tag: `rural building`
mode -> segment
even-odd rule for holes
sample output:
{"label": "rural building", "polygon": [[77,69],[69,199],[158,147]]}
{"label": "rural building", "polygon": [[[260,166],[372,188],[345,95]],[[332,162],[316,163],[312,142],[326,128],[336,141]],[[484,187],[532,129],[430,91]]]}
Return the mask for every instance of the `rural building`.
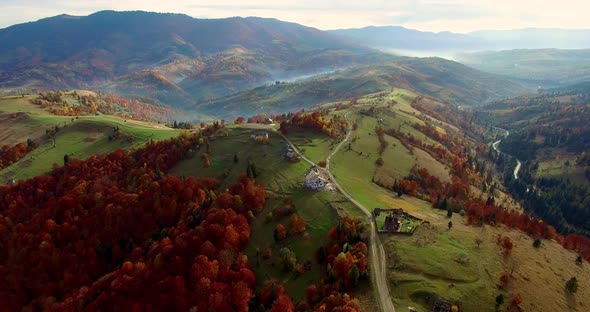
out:
{"label": "rural building", "polygon": [[[412,234],[417,226],[425,222],[421,219],[415,217],[407,213],[401,208],[374,208],[373,213],[373,220],[377,223],[378,231],[386,233],[399,233]],[[406,228],[402,227],[406,226]]]}
{"label": "rural building", "polygon": [[321,189],[325,187],[327,181],[320,174],[318,168],[314,165],[309,169],[305,175],[305,185],[306,187],[315,191]]}
{"label": "rural building", "polygon": [[379,216],[381,212],[381,208],[374,208],[373,215],[374,217],[378,217]]}
{"label": "rural building", "polygon": [[391,232],[399,232],[401,228],[402,223],[397,217],[390,214],[391,215],[386,216],[385,221],[383,228],[384,231]]}
{"label": "rural building", "polygon": [[269,136],[267,132],[261,132],[256,134],[250,135],[250,138],[255,139],[258,137],[261,137],[268,140],[269,138]]}
{"label": "rural building", "polygon": [[293,158],[296,154],[294,153],[293,149],[289,148],[285,154],[285,158],[289,159],[289,160]]}
{"label": "rural building", "polygon": [[432,312],[457,312],[461,311],[460,307],[460,303],[453,303],[440,298],[436,299],[432,307]]}
{"label": "rural building", "polygon": [[397,216],[404,216],[405,214],[404,210],[401,208],[395,208],[393,209],[392,210],[392,214],[396,215]]}

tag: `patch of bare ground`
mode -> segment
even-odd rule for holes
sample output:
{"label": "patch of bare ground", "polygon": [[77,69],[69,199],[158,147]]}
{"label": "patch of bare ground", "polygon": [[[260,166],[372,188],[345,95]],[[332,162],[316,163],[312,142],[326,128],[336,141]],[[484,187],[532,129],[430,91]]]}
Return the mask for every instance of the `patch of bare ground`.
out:
{"label": "patch of bare ground", "polygon": [[21,142],[26,142],[28,138],[35,139],[41,137],[45,133],[45,129],[43,127],[33,128],[23,126],[31,119],[29,113],[19,112],[14,113],[4,113],[0,114],[0,145],[14,145]]}

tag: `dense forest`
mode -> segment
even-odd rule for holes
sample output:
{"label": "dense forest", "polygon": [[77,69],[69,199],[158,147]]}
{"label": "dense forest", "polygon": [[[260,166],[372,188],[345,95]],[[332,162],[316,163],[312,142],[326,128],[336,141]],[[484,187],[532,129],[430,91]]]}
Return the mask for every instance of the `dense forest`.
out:
{"label": "dense forest", "polygon": [[[278,281],[257,281],[243,250],[248,245],[251,229],[249,223],[265,205],[266,197],[264,186],[243,175],[231,187],[218,191],[219,183],[213,179],[180,178],[166,173],[180,160],[190,157],[201,147],[202,138],[197,135],[185,133],[177,138],[158,142],[149,142],[142,148],[127,152],[118,150],[110,154],[96,155],[86,160],[71,159],[62,167],[55,166],[50,174],[21,181],[14,185],[0,187],[0,303],[4,311],[36,310],[69,311],[141,311],[145,310],[206,311],[294,311],[296,307]],[[299,309],[319,311],[359,311],[358,301],[339,291],[356,286],[359,280],[366,276],[367,248],[360,235],[362,227],[357,219],[345,219],[330,232],[328,245],[319,252],[318,262],[327,266],[326,277],[308,289],[308,300],[297,305]],[[216,125],[203,133],[215,134]]]}
{"label": "dense forest", "polygon": [[[476,115],[483,123],[499,126],[509,130],[511,134],[501,142],[500,149],[512,157],[501,154],[494,155],[495,161],[504,172],[505,183],[516,197],[522,200],[527,211],[555,226],[561,234],[575,233],[590,235],[590,194],[588,187],[590,180],[590,173],[587,153],[590,148],[590,125],[587,121],[590,117],[590,84],[582,84],[571,87],[548,90],[536,95],[496,101],[486,107]],[[562,164],[562,174],[547,176],[542,174],[542,167],[551,163]],[[515,157],[523,163],[518,180],[514,179],[512,172],[516,161]],[[580,172],[581,179],[572,180],[565,172]]]}

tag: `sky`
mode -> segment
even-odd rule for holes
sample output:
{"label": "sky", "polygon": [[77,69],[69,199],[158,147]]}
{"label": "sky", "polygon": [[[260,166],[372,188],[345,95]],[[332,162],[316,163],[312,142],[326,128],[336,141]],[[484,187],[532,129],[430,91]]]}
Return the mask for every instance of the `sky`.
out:
{"label": "sky", "polygon": [[386,0],[202,0],[12,0],[0,0],[0,28],[61,14],[80,15],[87,15],[100,10],[141,10],[148,11],[182,13],[198,18],[219,18],[237,16],[249,16],[270,17],[314,27],[325,30],[330,29],[353,28],[368,26],[398,25],[424,31],[449,31],[463,33],[484,29],[547,28],[590,29],[590,19],[586,17],[590,4],[587,0]]}

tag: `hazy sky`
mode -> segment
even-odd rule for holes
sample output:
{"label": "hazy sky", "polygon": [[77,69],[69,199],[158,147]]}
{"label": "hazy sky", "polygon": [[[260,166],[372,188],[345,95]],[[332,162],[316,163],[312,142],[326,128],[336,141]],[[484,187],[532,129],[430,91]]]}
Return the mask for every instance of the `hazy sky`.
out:
{"label": "hazy sky", "polygon": [[507,29],[528,27],[547,28],[579,28],[590,29],[590,20],[587,16],[590,5],[587,0],[387,0],[249,0],[243,1],[211,0],[18,0],[0,0],[0,29],[15,24],[61,14],[86,15],[101,10],[138,10],[181,13],[200,18],[215,18],[237,16],[251,16],[272,17],[324,29],[330,29],[360,27],[371,25],[400,25],[411,28],[428,31],[443,31],[466,32],[484,29]]}

